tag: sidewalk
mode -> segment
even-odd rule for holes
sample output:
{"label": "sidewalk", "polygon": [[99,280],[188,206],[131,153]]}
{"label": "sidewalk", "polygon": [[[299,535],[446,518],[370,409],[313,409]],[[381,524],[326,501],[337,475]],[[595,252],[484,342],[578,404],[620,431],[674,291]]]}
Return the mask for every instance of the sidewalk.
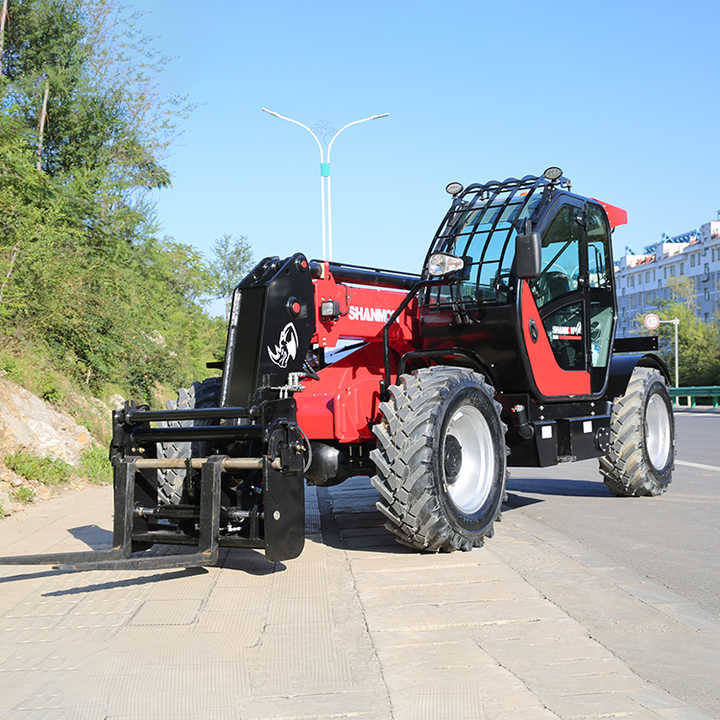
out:
{"label": "sidewalk", "polygon": [[[302,557],[285,565],[268,563],[258,551],[234,551],[225,555],[222,567],[203,571],[176,571],[64,574],[42,568],[0,567],[0,718],[35,719],[260,718],[345,718],[413,720],[532,720],[543,718],[651,718],[671,720],[710,718],[720,713],[716,674],[720,661],[720,622],[660,587],[591,556],[559,534],[554,535],[507,511],[494,539],[474,552],[422,556],[395,544],[381,526],[381,517],[374,509],[376,495],[365,478],[359,478],[332,489],[307,489],[307,543]],[[67,495],[0,522],[0,541],[4,554],[108,546],[110,539],[110,489],[95,487],[76,495]]]}

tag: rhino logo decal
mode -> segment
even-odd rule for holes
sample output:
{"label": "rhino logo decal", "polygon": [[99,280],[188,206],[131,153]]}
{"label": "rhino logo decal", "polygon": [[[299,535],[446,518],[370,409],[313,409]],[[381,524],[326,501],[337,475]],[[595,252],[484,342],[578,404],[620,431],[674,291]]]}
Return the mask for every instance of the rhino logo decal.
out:
{"label": "rhino logo decal", "polygon": [[283,329],[280,334],[279,340],[274,348],[267,346],[269,356],[273,363],[282,368],[286,368],[290,358],[295,359],[297,354],[299,342],[296,329],[292,322],[289,322]]}

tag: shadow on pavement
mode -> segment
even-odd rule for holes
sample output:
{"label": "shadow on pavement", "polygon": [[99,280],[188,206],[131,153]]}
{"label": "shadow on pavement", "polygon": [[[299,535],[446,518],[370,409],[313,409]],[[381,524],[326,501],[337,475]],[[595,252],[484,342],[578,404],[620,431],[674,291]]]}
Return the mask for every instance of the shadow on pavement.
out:
{"label": "shadow on pavement", "polygon": [[273,562],[268,560],[261,551],[250,549],[233,549],[228,551],[221,563],[221,567],[225,569],[241,571],[251,575],[261,576],[270,574],[274,572],[282,572],[286,570],[286,565],[281,562]]}
{"label": "shadow on pavement", "polygon": [[550,495],[574,497],[589,497],[612,498],[613,496],[602,481],[590,481],[555,478],[517,478],[511,477],[507,484],[507,492],[524,492],[537,495]]}
{"label": "shadow on pavement", "polygon": [[106,549],[112,547],[112,532],[93,524],[68,529],[68,532],[75,538],[83,542],[94,550]]}
{"label": "shadow on pavement", "polygon": [[[317,487],[317,493],[320,512],[323,541],[328,546],[340,549],[393,554],[412,554],[420,551],[405,546],[395,540],[395,536],[385,528],[385,517],[373,507],[378,494],[366,484],[350,480],[347,489]],[[609,499],[614,498],[602,482],[566,479],[534,478],[511,478],[507,484],[508,498],[502,509],[503,513],[531,505],[544,502],[545,498],[539,496],[595,497]]]}
{"label": "shadow on pavement", "polygon": [[123,580],[111,581],[69,588],[52,592],[43,593],[42,597],[56,597],[87,593],[111,589],[136,586],[163,581],[186,578],[192,576],[206,574],[209,572],[204,568],[190,568],[169,572],[161,572],[148,576],[136,577]]}
{"label": "shadow on pavement", "polygon": [[0,584],[3,584],[11,582],[44,578],[49,577],[66,574],[64,571],[50,569],[41,571],[19,574],[10,576],[0,577]]}
{"label": "shadow on pavement", "polygon": [[[327,546],[339,549],[365,551],[377,553],[400,554],[413,554],[419,552],[395,541],[395,536],[384,528],[385,517],[373,507],[378,494],[374,489],[364,488],[362,492],[355,492],[355,507],[350,507],[345,499],[342,510],[335,506],[332,493],[327,487],[317,487],[317,493],[323,541]],[[339,495],[344,492],[338,489],[334,491]]]}

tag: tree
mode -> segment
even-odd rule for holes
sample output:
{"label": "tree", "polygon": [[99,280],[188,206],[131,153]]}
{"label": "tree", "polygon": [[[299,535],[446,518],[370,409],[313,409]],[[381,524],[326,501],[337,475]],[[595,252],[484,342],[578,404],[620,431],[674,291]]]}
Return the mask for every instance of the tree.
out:
{"label": "tree", "polygon": [[202,300],[208,295],[208,266],[197,249],[159,238],[148,190],[169,184],[169,176],[161,159],[184,107],[175,99],[162,97],[153,84],[165,62],[114,0],[9,0],[9,21],[5,26],[0,84],[0,343],[29,343],[31,350],[48,354],[55,367],[95,390],[109,382],[148,400],[158,386],[186,384],[203,374],[206,360],[221,356],[224,337],[222,322],[208,316]]}
{"label": "tree", "polygon": [[[703,322],[697,315],[693,279],[681,277],[668,279],[670,298],[659,302],[659,314],[662,320],[679,319],[678,333],[679,351],[679,375],[680,385],[720,385],[720,331],[717,324]],[[674,365],[674,329],[672,325],[660,324],[659,333],[662,343],[661,350],[670,368]]]}
{"label": "tree", "polygon": [[241,235],[235,238],[229,234],[225,234],[215,241],[212,250],[209,272],[209,285],[212,298],[225,299],[225,315],[226,321],[229,316],[231,297],[236,286],[247,273],[252,263],[252,254],[246,236]]}

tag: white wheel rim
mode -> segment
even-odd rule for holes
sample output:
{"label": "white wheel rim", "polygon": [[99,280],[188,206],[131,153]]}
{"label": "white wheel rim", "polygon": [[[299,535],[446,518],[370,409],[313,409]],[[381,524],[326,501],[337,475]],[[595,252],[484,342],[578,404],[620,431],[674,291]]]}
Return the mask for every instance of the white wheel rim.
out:
{"label": "white wheel rim", "polygon": [[463,513],[469,515],[478,511],[486,501],[490,493],[496,471],[494,446],[489,426],[483,414],[473,405],[463,405],[454,412],[447,425],[443,445],[442,467],[446,492],[454,506]]}
{"label": "white wheel rim", "polygon": [[668,408],[661,395],[654,393],[648,401],[645,412],[645,439],[647,454],[650,462],[656,470],[662,470],[667,463],[670,454],[671,442],[671,426]]}

